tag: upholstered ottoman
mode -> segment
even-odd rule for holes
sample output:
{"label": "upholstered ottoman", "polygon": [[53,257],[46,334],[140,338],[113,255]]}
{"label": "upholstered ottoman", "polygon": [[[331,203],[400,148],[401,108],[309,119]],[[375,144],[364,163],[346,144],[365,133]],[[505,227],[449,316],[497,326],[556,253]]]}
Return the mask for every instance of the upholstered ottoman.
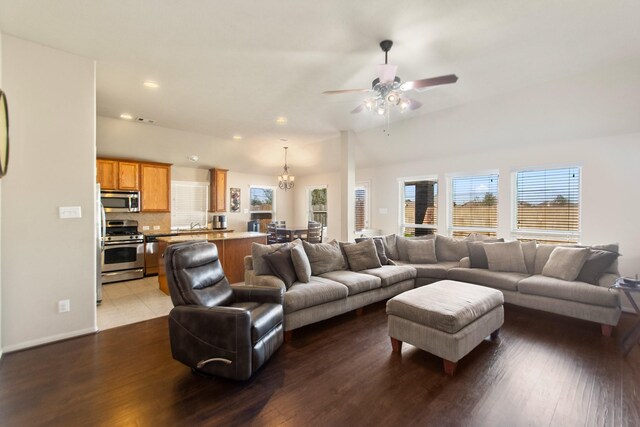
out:
{"label": "upholstered ottoman", "polygon": [[407,291],[394,297],[387,302],[386,309],[388,316],[388,328],[392,346],[394,352],[400,353],[402,342],[406,342],[428,352],[443,358],[445,374],[453,375],[458,361],[476,347],[490,334],[493,340],[497,337],[504,320],[503,304],[504,300],[503,295],[500,291],[467,283],[448,280],[444,280],[425,286]]}

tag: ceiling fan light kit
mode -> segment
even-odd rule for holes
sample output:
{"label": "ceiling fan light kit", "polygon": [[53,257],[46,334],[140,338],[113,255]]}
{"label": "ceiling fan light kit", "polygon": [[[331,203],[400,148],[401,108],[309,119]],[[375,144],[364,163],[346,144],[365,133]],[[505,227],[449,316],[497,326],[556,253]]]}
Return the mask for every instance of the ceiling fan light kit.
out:
{"label": "ceiling fan light kit", "polygon": [[355,92],[371,92],[373,96],[366,98],[361,104],[351,111],[352,115],[364,110],[383,116],[389,117],[390,110],[394,109],[402,113],[420,108],[422,103],[406,96],[405,92],[446,84],[455,83],[458,79],[456,75],[452,74],[433,78],[429,78],[402,83],[400,77],[396,75],[397,69],[396,65],[388,64],[388,53],[393,45],[392,40],[384,40],[379,44],[385,55],[385,63],[378,66],[378,78],[373,80],[371,89],[349,89],[343,90],[325,91],[324,94],[337,94]]}

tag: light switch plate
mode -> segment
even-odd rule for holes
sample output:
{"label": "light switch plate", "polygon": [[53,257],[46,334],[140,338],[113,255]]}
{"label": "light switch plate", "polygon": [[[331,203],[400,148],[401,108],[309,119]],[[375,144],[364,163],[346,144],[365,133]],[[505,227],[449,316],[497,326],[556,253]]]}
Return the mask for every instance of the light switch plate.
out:
{"label": "light switch plate", "polygon": [[81,218],[82,216],[81,211],[81,207],[79,206],[69,206],[65,207],[59,207],[59,218],[62,219],[66,219]]}
{"label": "light switch plate", "polygon": [[160,228],[160,226],[155,225],[154,227],[153,225],[153,230],[159,230]]}
{"label": "light switch plate", "polygon": [[379,214],[382,215],[387,215],[388,213],[388,209],[386,208],[379,208]]}
{"label": "light switch plate", "polygon": [[249,213],[249,209],[244,209],[244,214],[248,214]]}
{"label": "light switch plate", "polygon": [[149,230],[149,226],[144,226],[142,227],[143,231]]}

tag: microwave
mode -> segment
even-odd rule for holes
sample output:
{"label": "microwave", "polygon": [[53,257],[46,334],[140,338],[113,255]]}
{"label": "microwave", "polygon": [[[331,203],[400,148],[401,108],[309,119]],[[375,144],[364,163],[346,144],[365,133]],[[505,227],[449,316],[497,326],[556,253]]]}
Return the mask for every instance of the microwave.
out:
{"label": "microwave", "polygon": [[140,212],[140,191],[101,191],[101,202],[104,208],[105,212]]}

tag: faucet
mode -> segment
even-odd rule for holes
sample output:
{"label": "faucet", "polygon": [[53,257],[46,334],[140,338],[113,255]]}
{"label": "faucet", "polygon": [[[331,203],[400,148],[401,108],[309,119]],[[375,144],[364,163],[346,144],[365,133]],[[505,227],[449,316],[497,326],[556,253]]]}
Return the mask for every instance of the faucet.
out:
{"label": "faucet", "polygon": [[202,227],[200,223],[198,222],[191,222],[190,225],[190,230],[192,230],[197,227]]}

